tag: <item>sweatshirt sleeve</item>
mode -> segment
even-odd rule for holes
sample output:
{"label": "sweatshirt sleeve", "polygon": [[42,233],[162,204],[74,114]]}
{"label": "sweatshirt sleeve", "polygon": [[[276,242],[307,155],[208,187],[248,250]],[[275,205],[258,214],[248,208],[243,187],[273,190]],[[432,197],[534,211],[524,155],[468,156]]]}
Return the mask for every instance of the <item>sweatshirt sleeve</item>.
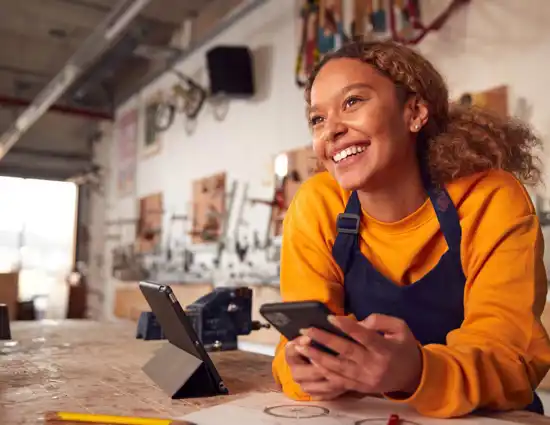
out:
{"label": "sweatshirt sleeve", "polygon": [[411,397],[397,400],[387,395],[391,399],[409,404],[422,414],[437,417],[452,417],[467,414],[479,408],[503,410],[522,409],[532,401],[533,392],[549,369],[550,363],[550,347],[548,337],[540,321],[540,317],[546,301],[547,282],[543,259],[543,239],[537,217],[533,212],[513,217],[509,212],[513,207],[500,206],[501,217],[493,217],[477,229],[476,239],[466,249],[467,264],[464,269],[467,276],[465,295],[465,318],[461,327],[447,335],[447,345],[427,345],[422,348],[423,368],[420,385]]}
{"label": "sweatshirt sleeve", "polygon": [[[326,234],[335,225],[319,218],[319,201],[311,202],[316,194],[311,189],[310,182],[305,182],[298,192],[285,215],[282,238],[280,292],[283,301],[296,301],[317,300],[323,302],[335,314],[343,314],[343,277],[332,257],[329,245],[330,236]],[[300,386],[293,381],[290,371],[285,359],[284,347],[287,341],[282,337],[276,349],[272,370],[276,382],[282,387],[282,391],[290,398],[298,400],[309,400],[309,396],[301,390]]]}

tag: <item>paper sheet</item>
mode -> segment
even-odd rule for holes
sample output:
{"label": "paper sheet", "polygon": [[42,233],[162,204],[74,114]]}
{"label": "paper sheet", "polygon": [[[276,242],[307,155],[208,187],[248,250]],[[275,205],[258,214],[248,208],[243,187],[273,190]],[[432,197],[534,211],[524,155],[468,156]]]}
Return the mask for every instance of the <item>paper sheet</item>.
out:
{"label": "paper sheet", "polygon": [[355,400],[344,400],[328,402],[294,402],[282,394],[274,393],[253,393],[249,396],[213,407],[200,410],[181,418],[194,422],[198,425],[241,425],[245,424],[264,425],[387,425],[389,414],[396,413],[401,417],[401,425],[506,425],[512,422],[475,416],[460,419],[444,420],[423,417],[407,406],[394,403],[387,400],[374,398],[367,398]]}

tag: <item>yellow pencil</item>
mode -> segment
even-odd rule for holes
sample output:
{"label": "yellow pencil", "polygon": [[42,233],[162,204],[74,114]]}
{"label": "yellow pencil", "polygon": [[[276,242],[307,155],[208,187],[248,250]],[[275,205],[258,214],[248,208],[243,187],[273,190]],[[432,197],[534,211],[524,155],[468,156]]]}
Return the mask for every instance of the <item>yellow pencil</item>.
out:
{"label": "yellow pencil", "polygon": [[143,418],[120,416],[116,416],[96,414],[92,414],[69,412],[47,412],[45,416],[45,422],[55,421],[78,422],[103,424],[116,425],[197,425],[191,422],[183,420],[178,420],[155,418]]}

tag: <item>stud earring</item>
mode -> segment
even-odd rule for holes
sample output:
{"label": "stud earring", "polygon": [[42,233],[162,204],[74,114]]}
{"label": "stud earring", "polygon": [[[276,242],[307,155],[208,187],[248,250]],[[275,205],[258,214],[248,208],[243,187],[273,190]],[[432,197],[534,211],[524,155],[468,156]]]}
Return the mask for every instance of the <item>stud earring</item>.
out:
{"label": "stud earring", "polygon": [[415,130],[419,130],[420,128],[421,127],[417,124],[415,124],[414,128]]}

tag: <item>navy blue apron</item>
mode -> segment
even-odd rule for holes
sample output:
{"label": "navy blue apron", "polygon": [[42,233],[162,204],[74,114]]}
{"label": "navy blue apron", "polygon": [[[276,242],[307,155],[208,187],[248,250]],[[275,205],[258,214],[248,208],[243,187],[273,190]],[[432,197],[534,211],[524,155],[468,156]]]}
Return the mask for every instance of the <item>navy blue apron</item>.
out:
{"label": "navy blue apron", "polygon": [[[461,228],[458,213],[446,190],[433,187],[429,187],[427,191],[435,211],[448,248],[435,267],[419,280],[406,286],[400,286],[381,274],[362,253],[359,246],[359,239],[361,215],[361,206],[356,192],[352,192],[344,213],[339,214],[337,221],[338,233],[332,251],[332,255],[344,273],[345,309],[347,314],[352,313],[359,321],[374,313],[383,314],[400,318],[405,321],[418,341],[423,345],[432,344],[446,344],[446,337],[448,333],[460,327],[464,318],[463,299],[466,279],[462,267],[460,254],[461,242]],[[534,401],[524,409],[544,415],[543,407],[538,395],[534,392]]]}

